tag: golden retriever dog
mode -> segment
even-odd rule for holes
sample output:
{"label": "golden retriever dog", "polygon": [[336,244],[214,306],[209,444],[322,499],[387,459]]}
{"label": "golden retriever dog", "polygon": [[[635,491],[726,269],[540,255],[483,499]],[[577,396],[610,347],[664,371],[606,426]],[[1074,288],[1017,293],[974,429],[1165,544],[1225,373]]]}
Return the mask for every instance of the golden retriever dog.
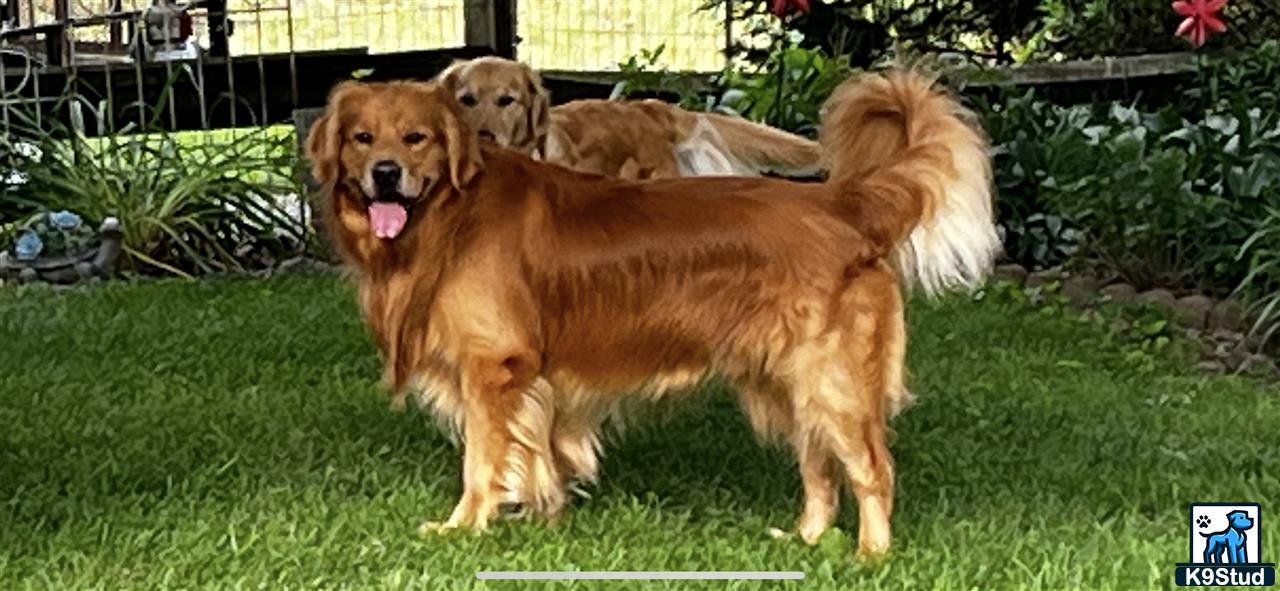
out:
{"label": "golden retriever dog", "polygon": [[711,113],[694,113],[660,101],[577,100],[551,109],[549,97],[538,75],[528,65],[494,56],[454,63],[435,79],[457,100],[465,122],[483,139],[568,168],[627,179],[672,178],[682,176],[731,175],[757,176],[765,172],[804,176],[818,171],[822,155],[816,142],[741,118]]}
{"label": "golden retriever dog", "polygon": [[463,459],[461,500],[445,522],[423,524],[437,530],[484,529],[506,503],[520,503],[535,512],[556,516],[565,504],[567,482],[597,477],[600,423],[625,400],[675,395],[713,374],[733,381],[750,422],[761,435],[787,441],[797,454],[804,496],[798,534],[812,544],[833,523],[842,486],[847,486],[859,505],[859,553],[876,556],[889,548],[895,470],[886,441],[887,421],[906,403],[903,287],[912,283],[931,293],[982,281],[1000,248],[994,227],[988,145],[967,111],[917,73],[893,72],[849,80],[829,99],[822,140],[831,173],[826,183],[800,183],[768,178],[697,177],[636,182],[577,172],[479,142],[448,90],[433,83],[344,83],[336,87],[306,143],[316,178],[326,185],[331,234],[358,284],[360,302],[385,362],[384,378],[392,392],[411,391],[461,432]]}

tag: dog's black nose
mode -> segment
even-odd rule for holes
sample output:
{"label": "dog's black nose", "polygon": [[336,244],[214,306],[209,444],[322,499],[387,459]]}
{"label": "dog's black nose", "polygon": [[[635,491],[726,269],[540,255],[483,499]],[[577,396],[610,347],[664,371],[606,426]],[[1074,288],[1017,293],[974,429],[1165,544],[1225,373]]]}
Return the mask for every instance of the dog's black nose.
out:
{"label": "dog's black nose", "polygon": [[397,190],[402,173],[401,167],[397,163],[390,161],[381,161],[375,163],[371,171],[372,177],[375,187],[380,193],[393,192]]}
{"label": "dog's black nose", "polygon": [[496,137],[491,131],[482,129],[483,130],[479,130],[478,135],[481,139],[489,141],[496,141]]}

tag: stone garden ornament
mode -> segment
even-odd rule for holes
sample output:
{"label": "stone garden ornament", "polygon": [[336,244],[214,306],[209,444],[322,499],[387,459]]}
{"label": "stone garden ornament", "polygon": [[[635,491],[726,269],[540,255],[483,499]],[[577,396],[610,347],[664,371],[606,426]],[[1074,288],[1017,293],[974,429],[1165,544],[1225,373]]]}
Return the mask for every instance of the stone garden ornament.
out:
{"label": "stone garden ornament", "polygon": [[18,232],[11,248],[0,252],[0,279],[17,279],[25,283],[40,281],[65,284],[96,278],[105,278],[113,274],[122,248],[123,234],[119,220],[114,217],[106,217],[96,232],[90,229],[76,213],[66,211],[38,214],[26,222]]}

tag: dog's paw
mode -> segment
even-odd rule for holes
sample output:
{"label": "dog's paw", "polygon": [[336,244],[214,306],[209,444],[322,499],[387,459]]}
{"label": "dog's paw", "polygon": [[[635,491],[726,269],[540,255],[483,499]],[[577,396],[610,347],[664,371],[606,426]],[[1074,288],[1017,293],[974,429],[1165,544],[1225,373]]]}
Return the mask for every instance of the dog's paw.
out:
{"label": "dog's paw", "polygon": [[865,541],[860,541],[856,556],[859,562],[868,565],[874,565],[879,563],[884,560],[889,551],[889,546],[887,542],[883,544],[869,543]]}
{"label": "dog's paw", "polygon": [[389,401],[389,409],[393,412],[404,412],[407,408],[407,396],[403,394],[396,394],[391,397]]}
{"label": "dog's paw", "polygon": [[881,564],[886,561],[888,554],[888,548],[864,548],[860,547],[857,552],[856,557],[858,562],[866,566],[875,566]]}
{"label": "dog's paw", "polygon": [[499,515],[500,501],[491,495],[464,494],[446,522],[427,521],[418,528],[419,535],[444,534],[454,530],[463,530],[475,533],[480,533],[486,530],[491,520]]}
{"label": "dog's paw", "polygon": [[444,535],[454,528],[446,528],[444,522],[428,520],[419,525],[416,531],[417,535],[422,538],[426,538],[435,535]]}
{"label": "dog's paw", "polygon": [[417,535],[421,538],[427,538],[435,536],[445,536],[461,532],[465,532],[474,535],[482,534],[486,528],[484,527],[466,526],[449,522],[444,522],[429,520],[419,525],[416,531]]}
{"label": "dog's paw", "polygon": [[805,544],[812,546],[818,544],[824,533],[829,529],[829,525],[827,521],[823,520],[821,521],[803,521],[798,528],[798,535]]}
{"label": "dog's paw", "polygon": [[771,539],[780,540],[787,540],[792,538],[793,534],[777,527],[770,527],[766,529],[766,533]]}

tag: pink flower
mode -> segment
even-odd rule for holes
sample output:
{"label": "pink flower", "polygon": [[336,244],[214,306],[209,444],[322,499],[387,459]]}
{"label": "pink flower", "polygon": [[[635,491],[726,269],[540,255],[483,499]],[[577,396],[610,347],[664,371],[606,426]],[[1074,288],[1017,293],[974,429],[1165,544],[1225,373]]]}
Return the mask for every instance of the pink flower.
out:
{"label": "pink flower", "polygon": [[1226,4],[1226,0],[1180,0],[1173,2],[1172,9],[1185,18],[1176,30],[1175,35],[1184,36],[1196,47],[1202,46],[1210,32],[1219,33],[1226,31],[1226,26],[1216,13]]}
{"label": "pink flower", "polygon": [[789,14],[796,11],[802,12],[807,14],[810,10],[810,4],[809,0],[772,0],[769,11],[779,18],[783,18]]}

